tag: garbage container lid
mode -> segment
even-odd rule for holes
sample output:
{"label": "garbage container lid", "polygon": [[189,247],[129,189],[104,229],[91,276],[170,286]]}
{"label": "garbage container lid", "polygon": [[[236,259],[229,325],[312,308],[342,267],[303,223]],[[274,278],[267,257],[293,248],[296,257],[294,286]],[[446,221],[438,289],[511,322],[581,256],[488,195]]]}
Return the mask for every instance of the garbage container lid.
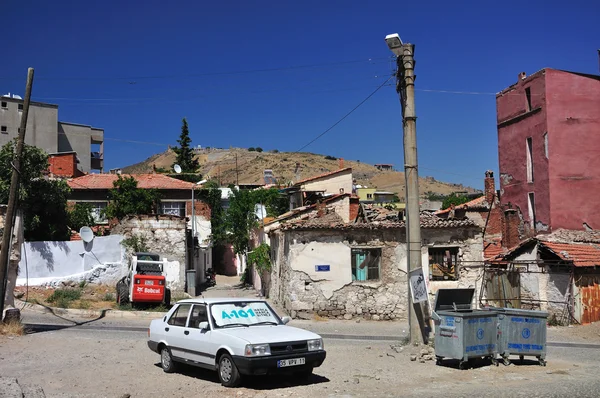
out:
{"label": "garbage container lid", "polygon": [[470,310],[475,290],[474,288],[458,288],[456,289],[439,289],[436,294],[435,303],[434,307],[436,312],[438,311],[466,310]]}

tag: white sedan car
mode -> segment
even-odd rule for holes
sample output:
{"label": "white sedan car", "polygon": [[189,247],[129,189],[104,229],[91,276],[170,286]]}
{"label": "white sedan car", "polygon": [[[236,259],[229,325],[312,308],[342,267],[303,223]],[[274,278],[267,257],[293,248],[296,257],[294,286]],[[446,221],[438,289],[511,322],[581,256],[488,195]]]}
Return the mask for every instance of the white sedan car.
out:
{"label": "white sedan car", "polygon": [[280,318],[264,300],[232,298],[196,298],[179,301],[162,319],[153,320],[150,325],[148,345],[151,350],[160,354],[162,367],[165,372],[170,373],[175,371],[177,363],[185,363],[218,371],[219,378],[223,386],[234,387],[240,384],[242,375],[260,375],[279,372],[289,372],[307,377],[312,374],[313,368],[321,365],[326,357],[322,338],[314,333],[286,325],[290,320],[286,317]]}

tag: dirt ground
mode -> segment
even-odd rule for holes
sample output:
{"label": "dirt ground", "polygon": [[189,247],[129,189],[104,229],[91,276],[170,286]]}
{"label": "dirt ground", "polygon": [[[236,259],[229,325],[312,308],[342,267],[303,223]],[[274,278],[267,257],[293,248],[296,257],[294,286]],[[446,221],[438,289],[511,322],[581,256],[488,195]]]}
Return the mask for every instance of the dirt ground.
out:
{"label": "dirt ground", "polygon": [[55,301],[51,302],[48,300],[56,290],[78,290],[82,296],[78,299],[74,300],[68,300],[68,305],[61,308],[92,309],[118,308],[116,301],[115,286],[90,284],[76,284],[74,283],[57,289],[48,287],[32,286],[27,287],[23,286],[15,287],[14,294],[16,299],[36,304],[53,307],[60,307],[60,304],[67,304]]}
{"label": "dirt ground", "polygon": [[247,378],[242,388],[229,390],[218,383],[216,373],[191,367],[181,367],[180,372],[166,375],[159,366],[159,356],[147,349],[145,332],[91,331],[74,328],[10,338],[0,336],[0,374],[19,378],[19,382],[42,386],[49,398],[80,397],[138,397],[156,396],[186,397],[196,394],[206,395],[214,393],[222,397],[305,397],[328,396],[466,396],[519,396],[524,392],[535,392],[534,396],[558,396],[583,388],[574,396],[594,396],[600,386],[597,376],[597,349],[548,348],[548,366],[542,367],[533,361],[496,367],[483,360],[476,363],[473,369],[460,371],[452,361],[443,366],[436,366],[434,361],[411,361],[409,356],[417,350],[410,347],[392,348],[390,343],[362,341],[326,340],[328,357],[322,367],[318,368],[309,383],[299,383],[292,377],[259,377]]}

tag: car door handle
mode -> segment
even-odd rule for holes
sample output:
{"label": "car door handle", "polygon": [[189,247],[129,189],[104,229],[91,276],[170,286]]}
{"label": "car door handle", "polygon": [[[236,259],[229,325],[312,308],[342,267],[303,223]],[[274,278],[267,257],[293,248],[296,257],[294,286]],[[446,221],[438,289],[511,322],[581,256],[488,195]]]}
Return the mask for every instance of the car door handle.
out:
{"label": "car door handle", "polygon": [[186,335],[189,335],[189,331],[185,330],[187,331],[184,331],[185,336]]}
{"label": "car door handle", "polygon": [[165,327],[165,331],[168,332],[169,331],[169,327]]}

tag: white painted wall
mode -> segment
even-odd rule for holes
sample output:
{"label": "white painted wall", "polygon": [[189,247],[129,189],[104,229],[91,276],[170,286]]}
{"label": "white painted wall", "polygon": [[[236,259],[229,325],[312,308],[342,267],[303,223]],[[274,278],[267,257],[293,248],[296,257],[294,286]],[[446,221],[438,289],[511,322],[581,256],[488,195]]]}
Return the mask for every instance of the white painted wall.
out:
{"label": "white painted wall", "polygon": [[[318,282],[322,292],[326,299],[330,299],[335,291],[352,282],[352,274],[350,266],[351,248],[342,242],[333,242],[329,243],[317,242],[309,242],[305,244],[294,242],[290,245],[289,262],[292,269],[307,274],[313,281]],[[315,265],[330,265],[330,271],[319,272],[315,271]]]}
{"label": "white painted wall", "polygon": [[[321,179],[314,180],[301,184],[301,191],[323,191],[328,194],[352,193],[352,170],[348,170],[332,176],[324,177]],[[343,188],[343,192],[339,191]]]}
{"label": "white painted wall", "polygon": [[[102,237],[97,237],[87,245],[83,241],[25,242],[22,246],[22,254],[19,266],[20,272],[17,281],[17,285],[25,285],[28,277],[30,285],[41,284],[46,284],[55,279],[64,279],[69,277],[82,276],[97,269],[105,269],[107,264],[123,264],[124,250],[120,243],[124,237],[120,235],[113,235]],[[105,283],[112,283],[117,274],[110,272],[107,278],[112,279]]]}

